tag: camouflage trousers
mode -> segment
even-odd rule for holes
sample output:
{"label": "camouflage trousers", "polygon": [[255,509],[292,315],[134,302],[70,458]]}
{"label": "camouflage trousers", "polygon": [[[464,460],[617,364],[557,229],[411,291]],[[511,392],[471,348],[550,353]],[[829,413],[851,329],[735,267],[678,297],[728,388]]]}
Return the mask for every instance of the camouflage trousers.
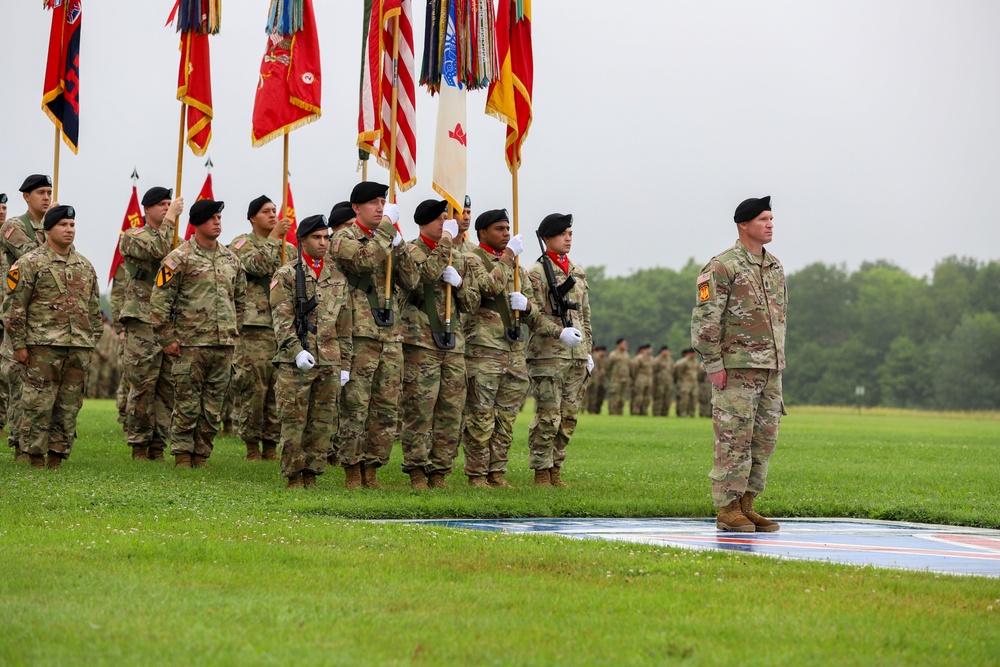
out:
{"label": "camouflage trousers", "polygon": [[174,358],[163,353],[162,347],[156,342],[152,325],[130,318],[125,325],[125,344],[123,353],[124,375],[128,388],[125,410],[126,414],[124,429],[128,446],[151,446],[155,448],[164,448],[169,437],[174,398],[172,368]]}
{"label": "camouflage trousers", "polygon": [[712,414],[712,397],[713,395],[711,382],[706,385],[699,385],[698,402],[699,417],[710,417]]}
{"label": "camouflage trousers", "polygon": [[353,354],[350,381],[344,388],[345,419],[341,420],[338,436],[337,456],[341,464],[346,467],[363,461],[365,465],[376,467],[387,464],[396,432],[403,360],[401,343],[355,336],[353,340]]}
{"label": "camouflage trousers", "polygon": [[606,395],[606,386],[604,383],[591,381],[587,386],[585,402],[587,412],[594,414],[600,414]]}
{"label": "camouflage trousers", "polygon": [[781,417],[784,413],[780,371],[761,369],[727,369],[727,385],[722,391],[713,387],[714,463],[711,472],[713,504],[721,508],[748,491],[758,494],[764,492],[769,459],[775,448]]}
{"label": "camouflage trousers", "polygon": [[224,399],[230,385],[232,359],[234,350],[233,346],[209,346],[205,347],[181,347],[181,354],[172,360],[172,376],[174,392],[174,400],[171,423],[170,454],[187,453],[209,457],[213,449],[213,440],[221,425],[221,412]]}
{"label": "camouflage trousers", "polygon": [[275,391],[276,379],[273,358],[277,350],[274,330],[269,327],[247,326],[242,329],[234,360],[233,397],[238,396],[239,411],[235,419],[238,434],[244,442],[254,444],[264,441],[277,442],[282,429],[278,419]]}
{"label": "camouflage trousers", "polygon": [[696,417],[697,391],[697,385],[677,384],[677,417]]}
{"label": "camouflage trousers", "polygon": [[119,379],[116,395],[116,408],[118,416],[118,422],[124,426],[127,416],[127,409],[129,389],[128,374],[128,368],[125,367]]}
{"label": "camouflage trousers", "polygon": [[647,380],[637,380],[633,383],[630,408],[632,415],[648,416],[651,400],[651,383]]}
{"label": "camouflage trousers", "polygon": [[410,345],[403,345],[404,366],[401,407],[403,426],[401,441],[403,456],[402,470],[406,473],[414,469],[422,469],[427,474],[436,473],[449,474],[457,455],[462,415],[466,397],[466,366],[464,353],[433,349]]}
{"label": "camouflage trousers", "polygon": [[467,395],[463,447],[465,459],[464,469],[467,476],[485,476],[491,472],[506,472],[509,450],[513,436],[513,425],[529,388],[529,382],[524,353],[479,348],[485,356],[466,356]]}
{"label": "camouflage trousers", "polygon": [[[0,371],[0,428],[4,428],[7,424],[7,417],[10,393],[10,389],[6,374],[1,368]],[[9,439],[7,444],[10,444]]]}
{"label": "camouflage trousers", "polygon": [[14,449],[15,453],[22,449],[20,445],[21,439],[21,425],[23,421],[23,413],[19,398],[22,394],[22,390],[25,371],[25,366],[4,355],[0,364],[0,372],[3,376],[3,382],[7,386],[9,394],[6,412],[6,423],[8,427],[8,445]]}
{"label": "camouflage trousers", "polygon": [[30,454],[39,455],[52,451],[62,454],[64,459],[70,455],[76,434],[77,416],[84,398],[84,385],[92,352],[90,348],[54,346],[28,346],[29,360],[25,368],[20,399],[22,422],[20,426],[20,442],[22,449]]}
{"label": "camouflage trousers", "polygon": [[663,383],[654,385],[653,395],[652,410],[653,416],[669,416],[670,405],[672,401],[673,385],[672,383]]}
{"label": "camouflage trousers", "polygon": [[630,388],[629,382],[625,381],[619,382],[611,382],[609,386],[609,414],[614,415],[623,415],[625,401]]}
{"label": "camouflage trousers", "polygon": [[536,401],[536,414],[529,427],[529,468],[545,470],[554,467],[561,467],[566,457],[566,448],[574,432],[587,378],[586,360],[545,359],[532,361],[529,366],[533,394]]}
{"label": "camouflage trousers", "polygon": [[280,468],[282,476],[289,477],[308,469],[318,475],[323,474],[327,465],[327,457],[332,447],[332,440],[337,431],[339,420],[340,368],[333,366],[317,366],[309,370],[300,370],[293,364],[281,363],[274,373],[274,390],[277,400],[277,417],[280,421]]}

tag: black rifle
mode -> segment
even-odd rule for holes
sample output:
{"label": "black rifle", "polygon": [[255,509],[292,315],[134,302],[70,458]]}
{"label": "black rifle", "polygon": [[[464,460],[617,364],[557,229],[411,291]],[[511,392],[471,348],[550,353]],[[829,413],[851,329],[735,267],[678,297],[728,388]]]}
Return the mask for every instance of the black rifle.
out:
{"label": "black rifle", "polygon": [[548,255],[541,237],[537,236],[542,253],[540,260],[542,264],[548,287],[548,296],[552,314],[560,319],[565,329],[573,326],[568,310],[579,310],[579,305],[566,300],[566,295],[575,285],[575,278],[568,276],[566,281],[561,285],[557,285],[554,271],[551,260]]}
{"label": "black rifle", "polygon": [[308,333],[317,334],[317,325],[309,323],[309,317],[318,305],[318,300],[315,294],[310,298],[306,298],[306,283],[304,265],[302,259],[302,251],[300,250],[295,269],[295,322],[296,334],[304,350],[309,351],[308,340]]}

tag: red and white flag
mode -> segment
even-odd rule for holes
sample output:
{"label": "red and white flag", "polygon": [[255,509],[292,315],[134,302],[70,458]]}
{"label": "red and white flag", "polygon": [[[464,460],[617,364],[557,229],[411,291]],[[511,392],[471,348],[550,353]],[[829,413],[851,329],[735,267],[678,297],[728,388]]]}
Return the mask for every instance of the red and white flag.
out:
{"label": "red and white flag", "polygon": [[532,122],[533,63],[531,32],[531,0],[499,0],[496,18],[496,35],[497,53],[500,65],[500,75],[490,85],[485,112],[507,124],[505,152],[506,160],[511,171],[521,164],[521,148]]}
{"label": "red and white flag", "polygon": [[288,185],[285,209],[280,217],[289,220],[291,225],[285,237],[285,240],[298,248],[297,229],[297,219],[290,183]]}
{"label": "red and white flag", "polygon": [[[130,201],[122,224],[118,241],[120,241],[121,235],[130,230],[144,225],[144,220],[141,213],[139,199],[137,195],[137,187],[133,185]],[[115,251],[108,282],[112,281],[117,270],[124,262],[119,243],[116,243]]]}

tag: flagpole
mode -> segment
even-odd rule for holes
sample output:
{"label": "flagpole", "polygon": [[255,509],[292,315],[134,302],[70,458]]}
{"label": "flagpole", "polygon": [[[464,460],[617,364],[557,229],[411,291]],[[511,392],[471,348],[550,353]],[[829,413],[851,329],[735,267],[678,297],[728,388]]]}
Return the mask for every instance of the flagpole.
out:
{"label": "flagpole", "polygon": [[[178,145],[177,158],[177,167],[174,197],[178,199],[181,195],[183,160],[184,137],[186,108],[186,104],[182,102],[180,113],[180,124]],[[176,220],[174,228],[173,248],[177,247],[179,243],[179,233],[180,221]]]}
{"label": "flagpole", "polygon": [[[402,13],[395,17],[393,31],[393,50],[392,55],[393,73],[391,103],[390,130],[390,168],[389,203],[395,203],[396,173],[396,158],[397,148],[396,143],[398,103],[398,59],[400,24]],[[385,310],[390,309],[392,269],[392,254],[390,250],[387,260],[386,270],[385,301]]]}
{"label": "flagpole", "polygon": [[[283,137],[283,169],[282,202],[281,214],[279,220],[284,218],[287,214],[288,200],[288,184],[289,162],[289,134],[286,132]],[[286,244],[285,235],[282,235],[280,247],[281,265],[284,265],[286,261]]]}
{"label": "flagpole", "polygon": [[52,202],[58,202],[58,189],[59,179],[60,157],[60,129],[57,125],[55,129],[54,154],[53,185],[53,189]]}
{"label": "flagpole", "polygon": [[[512,236],[518,234],[518,222],[519,218],[518,207],[518,169],[519,165],[516,159],[511,163],[512,183],[512,218],[513,232]],[[520,292],[519,269],[519,258],[515,256],[514,261],[514,291]],[[520,332],[520,317],[521,311],[515,309],[514,314],[514,326],[515,332]]]}

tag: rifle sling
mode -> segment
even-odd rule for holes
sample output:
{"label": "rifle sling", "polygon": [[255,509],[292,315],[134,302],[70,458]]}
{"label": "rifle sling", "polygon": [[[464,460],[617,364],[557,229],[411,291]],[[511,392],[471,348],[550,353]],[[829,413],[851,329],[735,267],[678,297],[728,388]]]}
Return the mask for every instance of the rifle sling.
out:
{"label": "rifle sling", "polygon": [[373,311],[382,307],[379,302],[379,296],[370,271],[366,271],[358,275],[344,272],[348,283],[351,287],[360,291],[364,292],[371,308]]}

